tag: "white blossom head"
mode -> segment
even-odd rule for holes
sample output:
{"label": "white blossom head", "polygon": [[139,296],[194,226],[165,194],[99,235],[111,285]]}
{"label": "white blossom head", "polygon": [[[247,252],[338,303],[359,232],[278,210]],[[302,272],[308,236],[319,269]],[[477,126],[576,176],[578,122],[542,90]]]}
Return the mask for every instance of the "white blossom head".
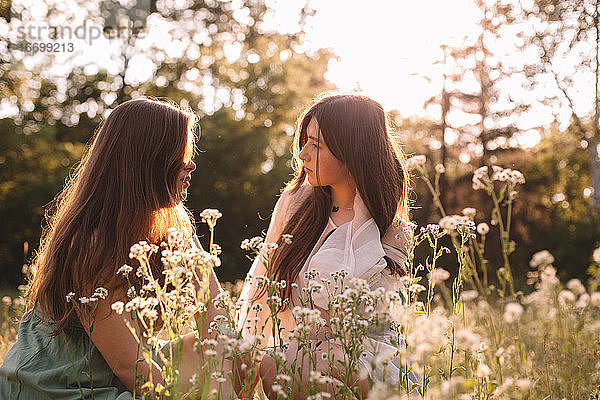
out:
{"label": "white blossom head", "polygon": [[555,260],[551,253],[547,250],[543,250],[535,253],[532,257],[529,263],[530,267],[533,268],[537,268],[548,265],[551,265]]}
{"label": "white blossom head", "polygon": [[410,157],[405,163],[405,167],[409,170],[417,169],[421,168],[425,165],[427,160],[425,155],[417,155]]}

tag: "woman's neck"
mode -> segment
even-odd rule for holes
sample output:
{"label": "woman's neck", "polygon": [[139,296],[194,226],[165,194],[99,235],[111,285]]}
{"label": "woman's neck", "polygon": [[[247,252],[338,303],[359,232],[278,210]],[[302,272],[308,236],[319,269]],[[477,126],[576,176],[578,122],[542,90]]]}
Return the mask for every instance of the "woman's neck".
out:
{"label": "woman's neck", "polygon": [[353,180],[352,180],[335,185],[331,185],[332,201],[332,205],[342,208],[352,208],[354,203],[354,199],[356,192],[356,186]]}

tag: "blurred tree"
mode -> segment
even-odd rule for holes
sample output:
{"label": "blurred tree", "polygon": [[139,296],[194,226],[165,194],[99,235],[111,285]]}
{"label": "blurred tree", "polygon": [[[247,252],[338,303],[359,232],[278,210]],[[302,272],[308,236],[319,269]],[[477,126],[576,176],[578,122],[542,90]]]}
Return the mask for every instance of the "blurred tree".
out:
{"label": "blurred tree", "polygon": [[[453,163],[466,163],[473,160],[482,165],[488,165],[497,162],[499,152],[512,151],[519,145],[513,137],[519,130],[516,125],[517,118],[527,107],[513,98],[502,87],[516,71],[505,66],[502,60],[502,41],[505,34],[509,33],[514,20],[512,4],[499,0],[475,0],[476,5],[480,10],[477,36],[463,39],[462,43],[450,45],[446,44],[441,46],[441,58],[435,62],[441,70],[441,91],[425,102],[425,108],[434,107],[440,116],[432,135],[437,139],[432,143],[439,149],[437,156],[431,160],[447,168]],[[441,197],[444,202],[448,200],[447,195],[449,187],[446,176],[442,175],[440,179]]]}
{"label": "blurred tree", "polygon": [[[548,86],[548,76],[557,91],[557,95],[544,99],[548,105],[555,107],[560,105],[569,109],[575,130],[569,130],[586,144],[591,174],[590,178],[593,191],[590,204],[591,213],[598,217],[598,207],[600,203],[600,171],[598,151],[600,134],[600,65],[599,61],[600,51],[600,18],[599,14],[600,0],[534,0],[529,7],[523,10],[522,20],[528,28],[520,33],[523,50],[534,48],[540,58],[531,62],[526,71],[530,79],[529,85],[533,90],[543,86]],[[592,94],[588,96],[581,96],[581,89],[574,84],[577,76],[591,77],[588,84],[593,86]]]}
{"label": "blurred tree", "polygon": [[[202,138],[199,143],[198,167],[187,203],[195,212],[211,206],[223,210],[224,216],[218,228],[218,238],[224,249],[224,264],[218,275],[228,279],[243,277],[250,266],[238,246],[243,238],[256,235],[266,228],[267,221],[259,219],[257,215],[267,218],[276,200],[276,196],[290,174],[289,151],[295,120],[303,107],[317,93],[332,87],[323,77],[332,54],[328,50],[307,51],[303,43],[303,31],[285,35],[269,29],[262,20],[273,11],[262,0],[239,1],[194,1],[182,7],[157,4],[133,38],[125,34],[109,39],[116,51],[106,55],[107,65],[78,64],[75,57],[65,63],[71,68],[56,75],[43,68],[51,58],[33,59],[30,54],[17,50],[0,49],[3,62],[0,78],[4,110],[14,109],[11,123],[0,125],[0,134],[15,139],[0,152],[21,153],[19,140],[41,141],[37,160],[49,163],[47,168],[25,169],[22,185],[37,193],[25,207],[36,211],[27,218],[16,219],[11,228],[21,233],[28,230],[33,233],[26,238],[34,249],[38,244],[42,205],[46,205],[61,188],[68,169],[60,164],[63,146],[79,149],[89,140],[97,124],[119,101],[144,95],[169,98],[179,104],[195,109],[201,117]],[[19,271],[22,253],[8,238],[12,233],[0,226],[1,247],[10,255],[0,261],[3,268]],[[85,3],[83,13],[100,26],[121,23],[110,19],[112,14],[99,12],[107,0]],[[18,203],[24,192],[16,191],[4,201],[0,214],[2,221]],[[69,20],[71,10],[66,10],[57,2],[49,1],[47,20],[63,15]],[[17,186],[17,171],[11,166],[2,177],[6,187]],[[13,18],[9,28],[31,20],[28,10],[17,8],[19,18]],[[135,25],[134,14],[125,9],[120,14],[127,28]],[[300,25],[313,11],[305,6],[299,13]],[[27,185],[37,180],[44,180],[48,185]],[[140,72],[149,73],[147,79],[139,78]],[[140,63],[149,67],[152,71],[140,69]]]}
{"label": "blurred tree", "polygon": [[[556,258],[556,265],[562,277],[585,277],[586,268],[590,261],[593,249],[600,245],[600,224],[589,212],[589,202],[593,192],[589,185],[591,172],[590,159],[583,150],[585,145],[578,134],[580,129],[574,121],[565,132],[554,126],[534,149],[530,162],[524,165],[522,170],[528,179],[527,187],[528,192],[521,195],[528,202],[535,203],[539,213],[527,216],[528,226],[520,228],[529,230],[528,237],[532,252],[547,248]],[[590,129],[589,123],[585,128]]]}
{"label": "blurred tree", "polygon": [[84,145],[57,141],[56,128],[51,126],[45,127],[35,134],[26,134],[18,131],[16,126],[11,119],[1,119],[0,124],[0,197],[0,219],[2,223],[0,227],[0,260],[3,273],[0,279],[0,286],[11,285],[21,281],[20,268],[30,257],[39,242],[46,207],[50,204],[54,196],[63,185],[68,171],[80,158],[84,150]]}
{"label": "blurred tree", "polygon": [[[518,197],[514,203],[511,235],[517,244],[516,251],[510,256],[517,288],[528,290],[525,282],[531,256],[537,251],[548,249],[556,258],[555,265],[563,279],[574,277],[584,278],[593,249],[600,245],[600,227],[588,212],[592,189],[589,185],[590,170],[588,157],[582,150],[585,145],[576,134],[578,127],[573,124],[564,132],[556,126],[552,127],[537,145],[530,149],[518,149],[497,154],[497,165],[522,171],[527,181],[525,185],[519,187]],[[457,162],[450,164],[445,173],[452,186],[447,192],[445,207],[448,213],[460,214],[465,206],[477,209],[476,222],[487,222],[492,228],[486,241],[487,255],[491,271],[502,265],[502,261],[499,235],[489,219],[491,215],[491,201],[484,191],[473,191],[472,186],[473,169],[479,164],[465,164]],[[436,121],[414,118],[402,119],[395,115],[395,122],[398,138],[408,155],[424,154],[430,160],[435,159],[437,150],[428,145],[432,132],[436,132]],[[411,217],[420,226],[439,221],[440,215],[434,208],[429,190],[420,178],[415,178],[413,184]],[[440,265],[456,273],[458,265],[455,256],[446,255],[440,261]],[[417,251],[416,260],[422,259],[428,255],[424,248]],[[433,163],[427,162],[430,178],[435,174]]]}
{"label": "blurred tree", "polygon": [[[198,166],[188,200],[189,204],[199,211],[207,206],[223,210],[223,219],[218,226],[218,238],[223,247],[223,269],[218,275],[224,279],[243,278],[250,266],[238,247],[244,238],[258,235],[267,228],[270,213],[285,182],[291,179],[290,148],[294,131],[294,124],[301,111],[314,94],[333,87],[323,78],[331,54],[327,51],[320,51],[312,55],[300,54],[289,50],[283,38],[278,44],[276,37],[264,35],[255,41],[253,48],[260,57],[237,84],[238,88],[232,90],[240,95],[246,108],[239,107],[235,104],[221,108],[212,115],[205,115],[201,120],[202,138],[200,142],[201,153],[195,158]],[[232,63],[229,68],[239,68],[237,63]],[[202,225],[200,232],[206,230]]]}
{"label": "blurred tree", "polygon": [[493,164],[499,153],[512,150],[518,147],[518,143],[511,138],[519,131],[516,125],[516,118],[526,110],[527,106],[518,102],[510,93],[502,89],[502,85],[515,74],[516,70],[505,65],[502,52],[508,51],[502,41],[505,35],[509,35],[515,21],[513,5],[509,2],[493,0],[476,0],[476,4],[481,11],[482,16],[479,22],[480,33],[474,43],[468,44],[461,48],[450,48],[449,53],[457,67],[449,78],[457,88],[465,84],[465,77],[472,79],[474,91],[463,90],[455,91],[452,95],[456,108],[465,114],[474,116],[475,122],[458,127],[458,145],[474,146],[474,154],[480,155],[480,163],[484,165]]}

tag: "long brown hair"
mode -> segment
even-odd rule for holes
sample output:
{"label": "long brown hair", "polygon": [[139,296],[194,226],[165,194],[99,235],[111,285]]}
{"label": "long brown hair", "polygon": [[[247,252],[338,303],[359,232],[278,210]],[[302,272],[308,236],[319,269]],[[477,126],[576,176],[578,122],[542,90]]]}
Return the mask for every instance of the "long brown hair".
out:
{"label": "long brown hair", "polygon": [[[347,167],[356,184],[357,190],[378,227],[381,235],[387,231],[396,216],[408,220],[408,200],[409,180],[404,168],[404,155],[391,135],[387,115],[379,103],[365,96],[357,95],[333,95],[325,94],[316,98],[312,105],[308,106],[300,116],[297,122],[293,147],[294,177],[286,186],[286,191],[296,192],[306,181],[306,173],[303,169],[299,153],[307,141],[307,128],[311,118],[316,118],[324,141],[334,156]],[[316,186],[287,221],[283,232],[293,235],[292,244],[283,246],[273,261],[270,272],[274,279],[295,282],[309,254],[326,226],[332,207],[331,188],[326,186]],[[388,267],[394,275],[405,275],[404,268],[388,258]],[[291,299],[292,289],[289,283],[283,293],[284,298]],[[318,153],[316,172],[318,178]],[[282,244],[280,238],[278,244]]]}
{"label": "long brown hair", "polygon": [[117,270],[122,264],[133,262],[128,257],[130,245],[142,240],[154,243],[163,239],[169,227],[174,227],[191,236],[194,230],[190,215],[178,198],[176,187],[179,173],[193,155],[195,146],[194,127],[196,120],[192,112],[164,102],[145,98],[126,101],[115,108],[96,131],[91,144],[72,177],[55,200],[56,210],[42,236],[40,248],[34,263],[36,271],[30,285],[29,306],[39,305],[45,318],[51,319],[54,324],[53,336],[63,332],[70,334],[77,320],[72,307],[66,300],[66,293],[73,292],[78,296],[89,296],[97,286],[115,289],[124,287],[123,277],[115,275]]}

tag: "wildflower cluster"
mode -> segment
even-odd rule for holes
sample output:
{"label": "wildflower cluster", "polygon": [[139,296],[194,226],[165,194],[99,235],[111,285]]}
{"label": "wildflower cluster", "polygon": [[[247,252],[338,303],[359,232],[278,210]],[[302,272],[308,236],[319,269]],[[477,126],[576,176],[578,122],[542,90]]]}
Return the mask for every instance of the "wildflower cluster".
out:
{"label": "wildflower cluster", "polygon": [[494,181],[506,183],[512,188],[519,184],[525,184],[526,182],[524,176],[520,171],[509,169],[505,169],[498,166],[494,165],[491,167],[492,171],[491,177],[489,174],[489,168],[486,166],[482,166],[475,171],[472,180],[472,186],[474,190],[478,190],[483,189],[489,191],[493,191],[494,187],[493,185]]}
{"label": "wildflower cluster", "polygon": [[[399,278],[393,291],[372,286],[343,267],[330,274],[315,269],[303,270],[297,282],[276,281],[270,272],[271,260],[294,239],[285,234],[277,244],[265,244],[261,237],[243,240],[241,248],[253,252],[264,265],[265,275],[250,276],[244,281],[230,286],[231,292],[209,293],[209,279],[213,268],[220,266],[220,246],[213,244],[213,231],[220,212],[206,209],[201,215],[211,231],[208,251],[192,246],[182,234],[172,229],[160,247],[143,241],[131,247],[130,255],[137,266],[122,265],[117,271],[129,284],[127,298],[112,303],[114,313],[132,318],[131,332],[138,340],[140,361],[150,363],[159,358],[165,382],[153,382],[151,376],[139,376],[139,395],[148,398],[155,394],[164,398],[252,398],[261,369],[272,367],[263,382],[264,391],[279,399],[305,398],[310,399],[516,399],[539,398],[598,398],[600,382],[600,342],[600,247],[590,257],[591,280],[587,284],[575,278],[561,284],[553,255],[545,249],[532,255],[526,280],[531,290],[526,294],[514,290],[510,256],[516,245],[510,240],[511,204],[516,198],[515,186],[526,182],[520,172],[495,166],[478,168],[473,177],[473,188],[486,190],[494,206],[490,217],[469,206],[459,214],[447,214],[439,198],[439,175],[446,172],[442,165],[434,167],[436,178],[428,179],[424,155],[408,159],[406,167],[420,172],[430,188],[441,217],[437,224],[403,226],[407,240],[406,275]],[[178,363],[183,350],[180,339],[187,334],[195,335],[196,372],[184,382],[181,378],[184,367]],[[69,293],[66,300],[83,310],[93,311],[108,292],[99,287],[88,298]],[[502,265],[491,266],[484,255],[490,229],[499,231]],[[442,255],[451,253],[457,258],[459,269],[451,272],[442,262]],[[257,290],[261,297],[237,300],[243,284]],[[164,265],[159,276],[149,264],[154,253]],[[282,294],[291,287],[296,295],[293,303]],[[416,249],[427,254],[420,263],[415,260]],[[2,298],[5,308],[15,304],[16,300]],[[237,332],[242,317],[245,330]],[[169,339],[160,347],[158,337]],[[490,284],[495,275],[498,285]]]}

